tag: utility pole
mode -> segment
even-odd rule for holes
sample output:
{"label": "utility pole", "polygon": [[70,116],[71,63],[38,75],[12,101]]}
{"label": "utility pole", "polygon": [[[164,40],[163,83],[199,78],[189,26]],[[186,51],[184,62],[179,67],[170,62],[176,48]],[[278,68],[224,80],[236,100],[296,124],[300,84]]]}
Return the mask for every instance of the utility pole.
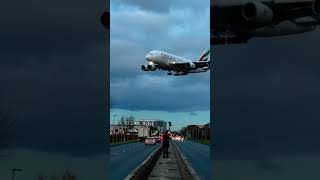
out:
{"label": "utility pole", "polygon": [[13,168],[12,171],[12,180],[16,179],[15,178],[15,172],[18,171],[22,171],[22,169]]}

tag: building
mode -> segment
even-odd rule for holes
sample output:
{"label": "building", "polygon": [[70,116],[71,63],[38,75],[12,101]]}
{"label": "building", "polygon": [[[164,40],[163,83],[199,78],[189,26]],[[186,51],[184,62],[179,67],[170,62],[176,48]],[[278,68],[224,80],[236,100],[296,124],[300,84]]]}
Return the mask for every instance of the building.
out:
{"label": "building", "polygon": [[142,119],[135,122],[136,127],[137,126],[143,126],[151,128],[152,126],[152,128],[155,133],[156,134],[161,135],[159,134],[164,134],[167,129],[167,122],[162,120],[156,119]]}
{"label": "building", "polygon": [[122,126],[116,125],[110,125],[110,134],[124,134],[124,130],[120,127]]}
{"label": "building", "polygon": [[[163,121],[164,120],[152,119],[143,119],[136,121],[133,128],[127,131],[127,134],[130,135],[137,135],[142,137],[153,136],[158,136],[164,134],[167,129],[167,122]],[[113,135],[119,134],[123,134],[125,133],[123,128],[119,125],[112,125],[111,123],[110,128],[110,134],[115,134]]]}
{"label": "building", "polygon": [[[110,125],[110,134],[124,134],[125,132],[125,130],[119,125]],[[134,127],[134,128],[127,130],[127,135],[134,135],[138,134],[138,131],[139,127],[135,126]]]}

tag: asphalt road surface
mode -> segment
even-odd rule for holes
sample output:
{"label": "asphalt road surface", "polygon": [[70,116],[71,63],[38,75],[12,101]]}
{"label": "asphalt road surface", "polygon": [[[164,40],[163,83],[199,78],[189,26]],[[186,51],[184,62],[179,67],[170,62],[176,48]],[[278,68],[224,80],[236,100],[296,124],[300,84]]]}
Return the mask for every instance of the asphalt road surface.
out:
{"label": "asphalt road surface", "polygon": [[159,145],[160,144],[154,145],[150,145],[146,146],[143,142],[136,142],[138,143],[133,143],[122,145],[115,146],[110,148],[110,175],[111,173],[110,179],[115,180],[123,180],[126,176],[143,162]]}
{"label": "asphalt road surface", "polygon": [[210,148],[208,145],[204,145],[199,143],[197,143],[190,141],[175,141],[184,155],[185,156],[192,167],[196,172],[202,180],[205,180],[210,179],[210,174],[209,170],[210,164]]}

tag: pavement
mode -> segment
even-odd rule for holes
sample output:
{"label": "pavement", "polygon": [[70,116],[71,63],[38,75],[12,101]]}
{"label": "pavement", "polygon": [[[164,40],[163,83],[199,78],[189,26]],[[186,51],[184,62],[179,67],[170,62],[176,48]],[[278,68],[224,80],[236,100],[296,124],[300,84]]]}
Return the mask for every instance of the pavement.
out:
{"label": "pavement", "polygon": [[115,180],[122,180],[128,175],[146,159],[160,144],[154,145],[150,145],[146,146],[143,142],[135,142],[137,143],[133,143],[115,146],[110,148],[110,165],[109,163],[110,171],[110,179]]}
{"label": "pavement", "polygon": [[152,171],[149,176],[148,180],[181,180],[182,178],[178,166],[175,154],[174,155],[172,145],[171,143],[168,150],[169,154],[169,157],[167,158],[163,158],[163,154],[161,154],[161,155],[157,161]]}
{"label": "pavement", "polygon": [[187,159],[191,166],[195,171],[201,179],[205,180],[210,179],[210,147],[207,145],[202,144],[190,141],[175,141],[178,146],[183,154]]}

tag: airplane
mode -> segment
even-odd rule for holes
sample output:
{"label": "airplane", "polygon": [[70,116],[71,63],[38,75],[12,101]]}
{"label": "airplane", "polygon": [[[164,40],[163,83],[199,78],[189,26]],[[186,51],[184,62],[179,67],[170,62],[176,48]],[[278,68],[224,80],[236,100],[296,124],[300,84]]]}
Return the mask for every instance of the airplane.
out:
{"label": "airplane", "polygon": [[149,52],[146,56],[146,60],[148,61],[148,65],[142,65],[141,67],[143,71],[148,71],[163,70],[168,71],[167,75],[172,75],[172,74],[171,70],[175,72],[174,76],[185,75],[189,74],[190,73],[200,73],[208,71],[210,68],[210,50],[207,50],[203,52],[200,56],[197,61],[193,61],[171,54],[162,51],[154,50]]}
{"label": "airplane", "polygon": [[282,36],[302,33],[314,30],[320,23],[320,0],[211,0],[211,25],[211,45],[226,44],[232,44],[247,43],[250,38],[257,37],[265,37]]}

